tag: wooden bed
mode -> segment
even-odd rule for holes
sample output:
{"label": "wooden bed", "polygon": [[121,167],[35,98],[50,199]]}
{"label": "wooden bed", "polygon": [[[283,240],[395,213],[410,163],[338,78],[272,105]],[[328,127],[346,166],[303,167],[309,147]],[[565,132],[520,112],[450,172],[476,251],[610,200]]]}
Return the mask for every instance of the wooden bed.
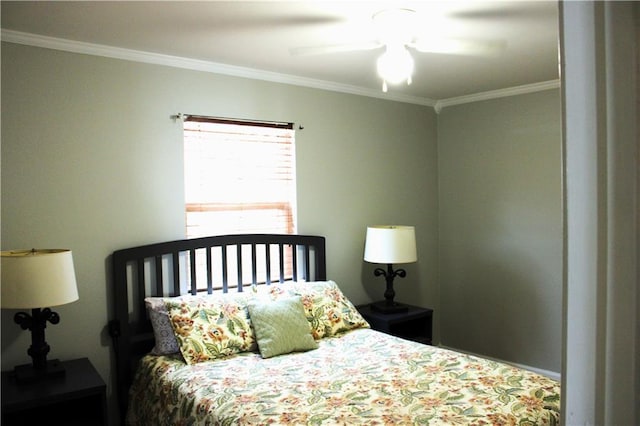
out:
{"label": "wooden bed", "polygon": [[[109,322],[109,332],[113,340],[116,362],[116,392],[122,416],[126,410],[128,393],[138,361],[154,347],[154,338],[151,322],[145,307],[144,298],[156,296],[176,296],[188,293],[192,294],[237,291],[246,291],[248,287],[259,284],[258,271],[262,268],[267,282],[283,282],[289,280],[326,280],[325,240],[322,236],[266,234],[217,236],[170,241],[119,250],[112,254],[115,318]],[[197,265],[202,259],[207,272],[204,277],[196,275]],[[289,275],[286,270],[285,253],[288,249],[291,262]],[[229,288],[229,281],[240,282],[235,288]],[[216,257],[221,270],[214,271]],[[214,272],[218,277],[218,282],[214,282]],[[216,283],[221,288],[213,290]]]}
{"label": "wooden bed", "polygon": [[[162,424],[490,424],[559,424],[560,390],[559,382],[509,365],[409,341],[371,330],[334,281],[327,281],[324,237],[312,236],[259,234],[222,236],[155,244],[113,252],[116,318],[109,324],[116,352],[118,398],[122,414],[126,412],[128,425]],[[267,328],[283,335],[304,323],[305,345],[269,353],[271,341],[263,339],[264,313],[281,304],[289,308],[299,306],[299,316],[277,329],[274,317],[266,316]],[[201,319],[212,325],[212,317],[232,327],[223,332],[239,336],[246,346],[236,342],[223,348],[232,352],[218,352],[220,347],[201,342],[197,332]],[[158,322],[151,326],[150,313],[158,314],[149,301],[159,302],[171,324],[171,338],[178,342],[179,350],[159,352]],[[206,338],[218,339],[221,334],[211,327]]]}

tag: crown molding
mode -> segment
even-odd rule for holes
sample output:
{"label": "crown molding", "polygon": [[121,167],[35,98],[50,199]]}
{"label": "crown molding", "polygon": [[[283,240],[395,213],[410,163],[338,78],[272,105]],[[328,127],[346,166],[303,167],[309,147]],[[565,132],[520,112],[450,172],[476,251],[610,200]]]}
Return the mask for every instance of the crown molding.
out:
{"label": "crown molding", "polygon": [[219,63],[161,54],[77,41],[46,36],[10,30],[1,29],[1,40],[7,42],[70,52],[125,60],[180,68],[205,72],[293,85],[357,95],[433,107],[437,103],[433,99],[383,92],[366,88],[321,80]]}
{"label": "crown molding", "polygon": [[560,81],[556,80],[526,85],[440,100],[379,91],[357,86],[348,85],[327,81],[213,62],[135,50],[58,38],[10,30],[2,29],[0,33],[0,39],[6,42],[77,53],[179,68],[225,75],[292,85],[394,101],[433,107],[437,114],[444,108],[449,106],[534,92],[552,89],[560,87]]}
{"label": "crown molding", "polygon": [[440,113],[443,108],[450,106],[475,102],[512,96],[560,88],[560,79],[549,81],[519,86],[491,91],[439,100],[435,103],[434,108],[437,113]]}

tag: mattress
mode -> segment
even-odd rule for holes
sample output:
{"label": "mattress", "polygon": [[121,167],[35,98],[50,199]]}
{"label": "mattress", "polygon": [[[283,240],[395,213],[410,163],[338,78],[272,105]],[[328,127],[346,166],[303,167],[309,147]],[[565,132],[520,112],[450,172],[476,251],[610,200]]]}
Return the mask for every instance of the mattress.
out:
{"label": "mattress", "polygon": [[320,340],[318,349],[263,359],[258,352],[246,352],[209,362],[187,365],[180,355],[147,355],[141,360],[130,392],[127,425],[169,425],[186,424],[209,425],[316,424],[336,425],[445,424],[464,425],[509,424],[557,425],[560,417],[560,383],[541,375],[505,364],[397,338],[374,330],[363,328]]}

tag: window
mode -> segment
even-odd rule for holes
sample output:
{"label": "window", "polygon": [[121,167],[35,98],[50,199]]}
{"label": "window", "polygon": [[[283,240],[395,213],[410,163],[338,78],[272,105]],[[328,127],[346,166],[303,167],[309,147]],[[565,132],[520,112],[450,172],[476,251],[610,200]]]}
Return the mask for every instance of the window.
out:
{"label": "window", "polygon": [[245,122],[188,116],[184,123],[186,237],[190,238],[202,236],[238,233],[295,233],[295,157],[294,132],[292,124]]}
{"label": "window", "polygon": [[[186,116],[184,123],[184,157],[186,236],[192,238],[206,236],[245,233],[277,233],[292,234],[296,232],[295,135],[292,123],[261,123],[193,116]],[[198,283],[206,282],[203,276],[206,272],[205,253],[197,253],[196,259]],[[289,278],[292,274],[292,255],[290,249],[285,251],[285,276]],[[241,262],[248,270],[243,272],[243,277],[250,277],[251,262]],[[264,271],[258,270],[258,278],[262,283],[266,279]],[[214,288],[221,288],[220,279],[214,278]],[[250,247],[246,247],[247,252],[241,255],[250,257]],[[214,270],[220,271],[222,265],[213,265]],[[238,283],[230,282],[228,287],[234,287]]]}

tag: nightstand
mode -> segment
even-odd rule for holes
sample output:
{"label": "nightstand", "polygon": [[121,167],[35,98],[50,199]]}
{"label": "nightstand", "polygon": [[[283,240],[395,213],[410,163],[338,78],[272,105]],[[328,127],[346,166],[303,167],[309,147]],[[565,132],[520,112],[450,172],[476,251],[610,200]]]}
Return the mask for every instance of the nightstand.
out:
{"label": "nightstand", "polygon": [[106,386],[101,377],[87,358],[61,362],[66,371],[65,376],[31,383],[17,384],[13,371],[2,372],[1,380],[2,392],[2,422],[3,426],[36,424],[51,425],[107,425]]}
{"label": "nightstand", "polygon": [[432,344],[432,332],[433,310],[428,308],[424,308],[408,305],[408,311],[399,313],[385,314],[371,309],[370,305],[362,305],[357,307],[358,310],[364,318],[370,325],[372,329],[384,332],[399,337],[427,344]]}

